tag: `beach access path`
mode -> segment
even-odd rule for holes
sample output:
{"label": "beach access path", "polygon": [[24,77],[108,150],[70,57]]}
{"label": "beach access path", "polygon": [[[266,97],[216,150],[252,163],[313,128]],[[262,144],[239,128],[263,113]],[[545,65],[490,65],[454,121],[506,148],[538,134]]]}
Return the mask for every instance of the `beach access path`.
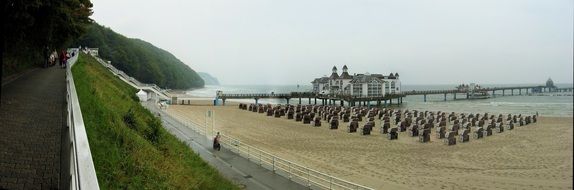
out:
{"label": "beach access path", "polygon": [[0,189],[60,189],[61,144],[62,132],[64,124],[65,97],[66,93],[65,70],[55,66],[44,69],[36,69],[25,73],[2,85],[2,98],[0,110],[0,162]]}
{"label": "beach access path", "polygon": [[224,176],[235,183],[250,190],[275,189],[280,190],[303,189],[307,189],[307,187],[292,181],[282,176],[276,174],[228,150],[223,148],[219,151],[213,151],[211,139],[197,133],[163,111],[159,110],[153,103],[148,101],[141,104],[155,114],[160,114],[163,126],[167,130],[179,139],[184,142],[198,154],[205,161],[220,172]]}

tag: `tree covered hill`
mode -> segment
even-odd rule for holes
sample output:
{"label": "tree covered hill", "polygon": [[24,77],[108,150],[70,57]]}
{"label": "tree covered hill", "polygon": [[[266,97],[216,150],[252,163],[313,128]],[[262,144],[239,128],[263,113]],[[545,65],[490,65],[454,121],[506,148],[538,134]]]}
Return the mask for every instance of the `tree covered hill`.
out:
{"label": "tree covered hill", "polygon": [[88,27],[87,32],[74,43],[76,47],[78,46],[99,48],[99,56],[106,60],[110,60],[115,67],[123,71],[129,75],[144,83],[153,83],[163,88],[176,89],[184,89],[195,88],[204,86],[204,82],[200,76],[192,69],[186,65],[170,53],[149,43],[139,39],[128,38],[115,32],[109,28],[94,23]]}

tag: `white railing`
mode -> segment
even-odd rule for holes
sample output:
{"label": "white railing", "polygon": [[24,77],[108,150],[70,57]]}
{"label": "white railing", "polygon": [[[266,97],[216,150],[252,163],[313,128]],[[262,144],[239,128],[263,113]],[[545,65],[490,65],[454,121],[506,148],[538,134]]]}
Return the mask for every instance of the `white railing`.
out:
{"label": "white railing", "polygon": [[[351,182],[350,182],[296,163],[267,152],[253,146],[244,143],[239,140],[224,134],[220,133],[221,137],[220,143],[222,144],[222,147],[227,149],[279,175],[281,175],[291,180],[306,186],[312,189],[333,189],[356,190],[373,190],[371,188]],[[214,132],[213,128],[207,127],[207,123],[203,126],[197,123],[190,121],[181,121],[164,112],[164,116],[170,117],[174,120],[186,126],[197,133],[205,136],[210,139],[209,129],[212,136]]]}
{"label": "white railing", "polygon": [[96,56],[92,55],[97,61],[105,67],[109,69],[113,74],[118,76],[123,80],[129,84],[136,88],[141,88],[145,87],[152,90],[155,90],[157,94],[158,94],[162,96],[166,99],[170,97],[166,94],[166,90],[162,89],[158,86],[155,84],[149,84],[143,83],[132,77],[128,75],[122,71],[116,68],[102,59]]}
{"label": "white railing", "polygon": [[67,119],[69,139],[66,143],[69,143],[69,160],[70,174],[69,188],[73,190],[78,189],[99,189],[99,187],[88,140],[84,124],[81,110],[77,95],[71,68],[77,61],[79,52],[77,49],[73,49],[75,56],[68,59],[68,66],[66,69],[66,79],[67,93],[66,97],[67,105]]}
{"label": "white railing", "polygon": [[262,167],[268,169],[277,174],[282,175],[290,179],[306,186],[310,188],[329,189],[361,190],[370,190],[371,188],[351,182],[330,175],[293,162],[282,158],[242,142],[236,139],[226,135],[221,135],[221,143],[225,148],[242,156],[253,162],[258,164]]}

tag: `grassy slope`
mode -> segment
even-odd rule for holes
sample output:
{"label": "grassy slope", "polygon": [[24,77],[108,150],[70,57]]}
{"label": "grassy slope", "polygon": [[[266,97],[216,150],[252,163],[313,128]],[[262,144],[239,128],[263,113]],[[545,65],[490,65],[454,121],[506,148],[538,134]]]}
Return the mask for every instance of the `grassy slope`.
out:
{"label": "grassy slope", "polygon": [[161,127],[161,122],[139,104],[135,95],[136,90],[115,77],[91,57],[83,54],[72,69],[91,149],[100,187],[106,189],[239,189],[212,168],[184,144]]}

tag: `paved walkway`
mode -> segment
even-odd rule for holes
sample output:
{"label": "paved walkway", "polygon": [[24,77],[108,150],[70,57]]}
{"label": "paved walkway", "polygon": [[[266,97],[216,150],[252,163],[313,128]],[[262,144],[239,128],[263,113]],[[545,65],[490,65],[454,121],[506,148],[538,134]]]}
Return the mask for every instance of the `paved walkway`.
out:
{"label": "paved walkway", "polygon": [[175,119],[167,115],[165,112],[161,111],[150,102],[147,102],[142,104],[154,113],[160,113],[163,125],[168,131],[181,140],[187,143],[195,152],[199,154],[202,159],[215,168],[223,175],[235,183],[245,187],[246,189],[253,190],[275,189],[279,190],[308,189],[307,187],[291,181],[284,177],[276,174],[234,153],[223,148],[219,151],[214,151],[211,146],[211,141],[204,136],[197,133],[185,126]]}
{"label": "paved walkway", "polygon": [[40,69],[27,73],[2,87],[2,98],[0,112],[0,189],[59,189],[60,181],[60,166],[61,140],[64,118],[65,96],[66,91],[65,80],[65,70],[56,66],[46,69]]}

